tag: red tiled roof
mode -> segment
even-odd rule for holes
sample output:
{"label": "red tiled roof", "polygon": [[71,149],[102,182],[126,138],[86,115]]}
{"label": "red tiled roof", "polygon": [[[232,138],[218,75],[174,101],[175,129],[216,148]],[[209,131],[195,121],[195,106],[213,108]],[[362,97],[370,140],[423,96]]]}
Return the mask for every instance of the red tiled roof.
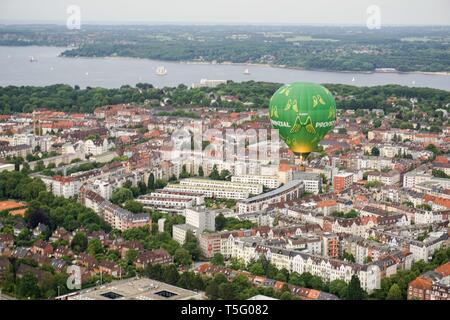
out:
{"label": "red tiled roof", "polygon": [[409,286],[413,286],[412,287],[424,290],[431,290],[432,286],[432,280],[428,278],[423,278],[419,276],[419,277],[410,282]]}
{"label": "red tiled roof", "polygon": [[443,277],[449,276],[450,274],[450,262],[447,262],[447,263],[440,266],[435,269],[435,271],[443,275]]}

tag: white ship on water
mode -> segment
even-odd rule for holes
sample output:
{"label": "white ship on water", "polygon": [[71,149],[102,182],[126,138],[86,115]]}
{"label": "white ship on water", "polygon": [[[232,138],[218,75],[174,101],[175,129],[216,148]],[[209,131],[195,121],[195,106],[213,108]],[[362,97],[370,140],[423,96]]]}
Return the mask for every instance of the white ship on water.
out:
{"label": "white ship on water", "polygon": [[161,76],[166,75],[168,71],[167,70],[164,66],[159,66],[161,67],[157,67],[156,70],[156,74]]}
{"label": "white ship on water", "polygon": [[244,75],[250,75],[250,72],[248,68],[246,70],[245,68]]}
{"label": "white ship on water", "polygon": [[30,62],[37,62],[37,60],[33,57],[35,56],[31,56],[30,58]]}

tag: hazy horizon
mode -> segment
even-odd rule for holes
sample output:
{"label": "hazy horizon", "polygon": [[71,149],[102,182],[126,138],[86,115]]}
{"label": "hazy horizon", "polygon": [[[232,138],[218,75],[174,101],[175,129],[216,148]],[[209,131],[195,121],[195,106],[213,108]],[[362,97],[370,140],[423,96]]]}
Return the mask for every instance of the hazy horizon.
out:
{"label": "hazy horizon", "polygon": [[[255,22],[255,23],[214,22],[176,21],[98,21],[85,21],[82,25],[95,26],[158,26],[162,25],[173,26],[259,26],[263,27],[278,26],[284,26],[327,27],[366,27],[366,25],[360,24],[343,24],[309,23],[259,23]],[[39,20],[35,21],[9,20],[0,20],[0,25],[7,26],[28,26],[26,25],[34,26],[38,25],[59,26],[64,26],[67,24],[62,21],[45,21]],[[441,27],[450,27],[450,24],[384,24],[384,27],[422,27],[426,28]]]}
{"label": "hazy horizon", "polygon": [[381,11],[381,24],[387,26],[450,26],[450,0],[431,0],[427,1],[415,0],[342,0],[338,2],[334,0],[317,0],[311,1],[289,0],[266,1],[258,0],[193,0],[189,1],[181,0],[150,1],[140,0],[98,0],[94,1],[84,0],[0,0],[0,24],[65,24],[68,16],[67,9],[69,5],[77,5],[81,10],[82,24],[109,25],[153,25],[157,24],[196,25],[293,25],[334,26],[365,26],[368,15],[366,9],[372,5],[377,5]]}

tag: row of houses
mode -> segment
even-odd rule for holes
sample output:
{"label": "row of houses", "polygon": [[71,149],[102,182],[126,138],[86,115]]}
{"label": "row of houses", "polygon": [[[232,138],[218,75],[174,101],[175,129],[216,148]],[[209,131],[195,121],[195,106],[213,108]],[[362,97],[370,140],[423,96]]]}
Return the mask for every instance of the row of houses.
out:
{"label": "row of houses", "polygon": [[218,273],[223,274],[230,280],[232,280],[240,275],[246,276],[251,284],[256,287],[272,288],[276,290],[282,290],[287,286],[292,295],[300,297],[303,300],[338,300],[338,298],[334,295],[313,289],[306,288],[289,284],[262,276],[256,276],[248,272],[239,270],[235,270],[223,267],[212,265],[208,263],[204,263],[199,266],[196,271],[204,275],[213,276]]}
{"label": "row of houses", "polygon": [[151,219],[149,215],[144,213],[139,213],[135,214],[118,206],[103,198],[103,197],[86,187],[82,187],[80,190],[80,194],[79,199],[82,204],[94,211],[109,224],[112,228],[124,231],[132,228],[136,228],[146,226],[151,226]]}
{"label": "row of houses", "polygon": [[286,249],[268,246],[261,243],[261,239],[251,237],[245,238],[234,239],[231,245],[231,257],[236,258],[246,264],[258,259],[260,256],[264,256],[279,269],[285,269],[291,272],[296,272],[300,274],[307,272],[320,277],[325,281],[329,282],[340,279],[349,282],[354,274],[358,277],[361,283],[362,288],[369,293],[380,288],[382,278],[395,274],[399,270],[409,270],[413,261],[411,253],[405,251],[386,256],[374,262],[363,264],[357,263],[353,263],[300,251]]}

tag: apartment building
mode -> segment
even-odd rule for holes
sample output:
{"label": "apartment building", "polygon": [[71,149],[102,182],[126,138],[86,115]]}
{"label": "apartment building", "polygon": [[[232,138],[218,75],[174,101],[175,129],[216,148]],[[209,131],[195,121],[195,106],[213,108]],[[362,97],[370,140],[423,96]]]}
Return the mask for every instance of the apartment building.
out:
{"label": "apartment building", "polygon": [[248,198],[252,194],[261,194],[263,191],[263,186],[259,184],[248,184],[225,181],[193,178],[181,180],[179,184],[170,184],[163,189],[176,192],[189,192],[203,195],[207,197],[217,198],[234,199],[239,200]]}
{"label": "apartment building", "polygon": [[202,195],[190,192],[178,192],[165,189],[157,190],[148,195],[142,195],[135,200],[143,204],[145,208],[150,208],[168,212],[178,213],[182,213],[186,208],[190,208],[203,205],[204,203],[204,196]]}
{"label": "apartment building", "polygon": [[450,300],[450,262],[448,262],[438,267],[433,271],[429,271],[419,276],[408,284],[408,300]]}
{"label": "apartment building", "polygon": [[303,182],[304,184],[305,192],[311,193],[314,194],[319,194],[321,190],[322,179],[319,173],[314,173],[298,171],[294,171],[293,173],[292,171],[292,180],[298,180]]}
{"label": "apartment building", "polygon": [[61,196],[65,198],[70,198],[78,195],[79,191],[81,187],[81,181],[72,177],[56,176],[51,177],[40,177],[46,186],[48,191],[51,192],[56,196]]}
{"label": "apartment building", "polygon": [[238,176],[232,176],[231,181],[232,182],[248,184],[260,184],[267,188],[272,189],[278,188],[281,184],[277,176],[271,175],[273,176],[255,175],[242,175]]}
{"label": "apartment building", "polygon": [[238,202],[238,209],[239,213],[249,213],[254,212],[261,211],[268,207],[270,204],[274,204],[282,202],[290,201],[300,197],[304,192],[304,182],[296,180],[293,180],[279,188],[263,194],[257,196],[242,200]]}
{"label": "apartment building", "polygon": [[363,156],[355,159],[356,163],[356,169],[361,170],[368,170],[368,169],[381,171],[382,169],[387,168],[393,169],[395,164],[391,158],[372,156]]}
{"label": "apartment building", "polygon": [[349,263],[338,260],[298,251],[283,249],[266,246],[261,244],[261,239],[253,238],[241,238],[233,240],[233,244],[232,257],[236,258],[245,263],[249,263],[252,260],[258,259],[259,256],[263,255],[279,269],[285,268],[291,272],[296,272],[300,274],[307,272],[320,277],[325,281],[331,281],[339,279],[348,282],[351,280],[352,275],[357,275],[360,280],[363,289],[370,293],[379,288],[381,283],[383,266],[379,263],[361,264]]}
{"label": "apartment building", "polygon": [[392,170],[391,171],[385,172],[380,172],[376,171],[370,172],[367,176],[367,181],[372,182],[372,181],[376,181],[380,182],[385,185],[389,186],[394,185],[400,182],[400,174],[398,171]]}
{"label": "apartment building", "polygon": [[322,255],[326,257],[335,258],[339,257],[339,238],[336,233],[324,232],[322,236]]}
{"label": "apartment building", "polygon": [[134,214],[106,200],[100,204],[101,216],[112,228],[124,231],[132,228],[136,228],[146,226],[151,226],[151,219],[148,214],[142,213]]}
{"label": "apartment building", "polygon": [[105,137],[105,139],[96,139],[92,140],[90,139],[85,141],[84,146],[84,147],[86,154],[94,155],[99,155],[108,151],[109,143],[108,145],[108,141]]}
{"label": "apartment building", "polygon": [[151,218],[148,214],[142,213],[134,214],[110,202],[89,188],[84,187],[80,189],[79,200],[83,205],[93,210],[113,228],[122,231],[129,230],[127,229],[147,226],[151,226]]}
{"label": "apartment building", "polygon": [[238,230],[234,231],[224,231],[212,233],[202,233],[199,237],[199,246],[201,250],[203,255],[208,258],[212,258],[216,253],[221,253],[225,258],[229,258],[231,255],[231,248],[230,244],[234,238],[244,237],[248,237],[252,235],[252,230]]}
{"label": "apartment building", "polygon": [[180,185],[189,186],[211,188],[229,188],[238,190],[242,190],[254,195],[259,194],[263,192],[263,187],[261,184],[243,183],[232,182],[228,181],[216,180],[207,179],[193,178],[187,178],[189,179],[184,179],[180,181]]}
{"label": "apartment building", "polygon": [[353,173],[345,172],[340,172],[342,173],[335,174],[333,177],[333,189],[335,193],[340,193],[347,189],[351,187],[353,183]]}
{"label": "apartment building", "polygon": [[435,232],[430,233],[426,239],[422,241],[414,240],[408,240],[409,246],[409,251],[413,254],[414,262],[421,260],[426,261],[430,258],[435,251],[443,246],[449,239],[448,232],[445,231]]}
{"label": "apartment building", "polygon": [[184,244],[186,238],[187,232],[191,231],[198,237],[202,232],[206,231],[215,231],[215,222],[216,212],[202,208],[192,209],[188,208],[184,210],[184,214],[186,219],[185,224],[175,225],[172,226],[173,239],[180,243],[180,244]]}

